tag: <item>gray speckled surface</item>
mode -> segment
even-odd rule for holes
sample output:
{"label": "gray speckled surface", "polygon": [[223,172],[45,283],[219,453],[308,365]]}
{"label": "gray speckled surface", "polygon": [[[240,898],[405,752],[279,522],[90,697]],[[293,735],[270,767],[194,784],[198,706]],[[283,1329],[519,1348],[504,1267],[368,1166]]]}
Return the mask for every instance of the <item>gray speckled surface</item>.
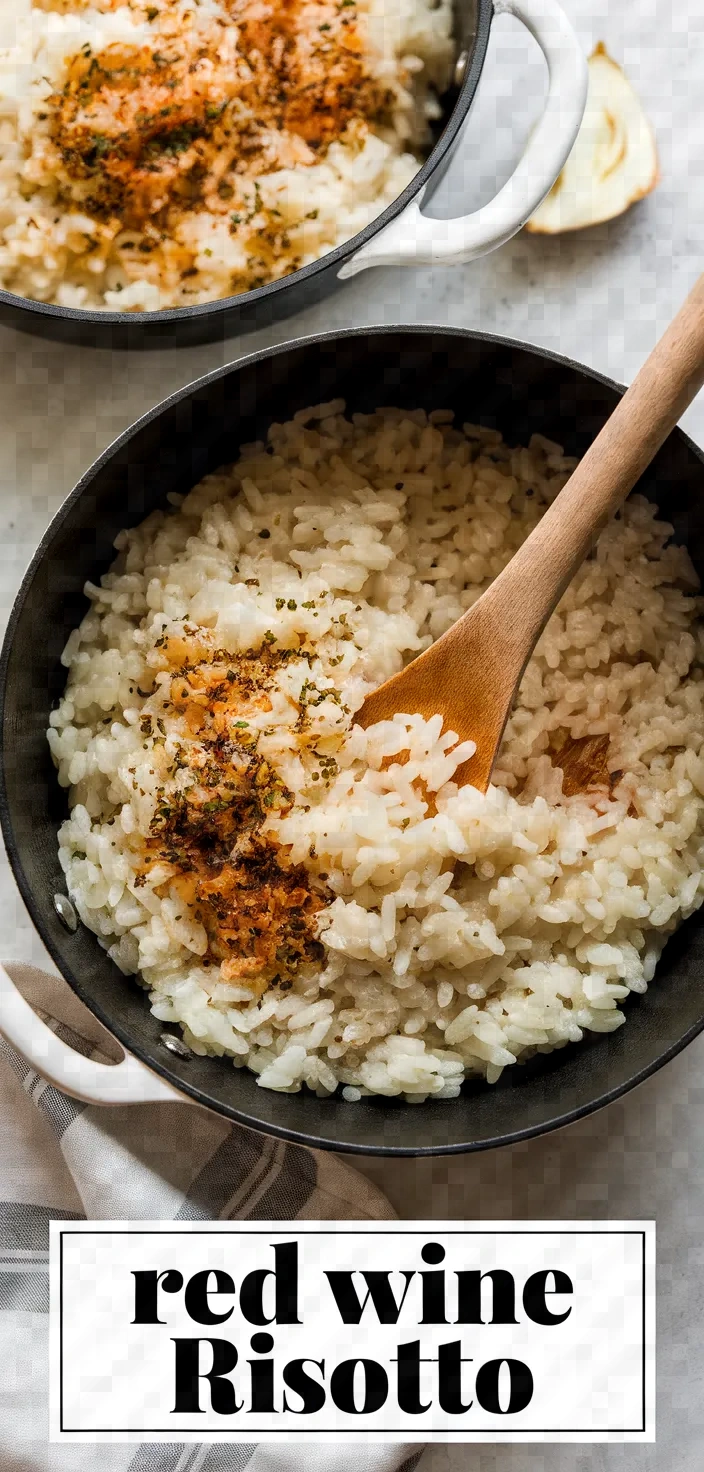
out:
{"label": "gray speckled surface", "polygon": [[[704,65],[704,10],[692,0],[635,0],[619,7],[604,0],[565,0],[587,47],[602,37],[627,66],[657,130],[663,177],[657,193],[619,220],[572,237],[550,240],[521,235],[501,251],[467,268],[409,272],[390,270],[361,275],[321,307],[264,332],[189,351],[123,355],[64,348],[0,328],[0,604],[5,618],[28,557],[55,508],[96,453],[142,411],[197,375],[260,345],[317,329],[371,322],[423,321],[480,327],[538,343],[581,360],[621,380],[629,380],[702,266],[704,133],[700,120]],[[656,1217],[659,1234],[658,1441],[651,1447],[437,1447],[425,1455],[422,1472],[457,1472],[469,1464],[482,1472],[699,1472],[704,1424],[698,1355],[703,1320],[704,1098],[704,1038],[655,1078],[605,1113],[550,1138],[500,1152],[448,1161],[363,1163],[404,1217]],[[503,17],[497,25],[464,159],[457,159],[436,208],[444,212],[488,197],[506,173],[539,105],[544,76],[537,50],[515,23]],[[44,958],[3,861],[0,873],[3,954],[42,963]],[[704,443],[704,404],[699,400],[683,421],[695,439]]]}

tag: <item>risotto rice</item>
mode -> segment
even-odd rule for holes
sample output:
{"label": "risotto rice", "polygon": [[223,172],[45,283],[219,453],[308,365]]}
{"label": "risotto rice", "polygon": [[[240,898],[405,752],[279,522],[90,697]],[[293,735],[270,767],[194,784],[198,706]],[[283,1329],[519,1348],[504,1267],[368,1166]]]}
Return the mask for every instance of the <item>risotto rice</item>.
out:
{"label": "risotto rice", "polygon": [[365,695],[444,631],[488,587],[564,483],[573,462],[538,434],[527,448],[508,448],[493,431],[454,426],[450,413],[390,410],[347,418],[339,400],[272,427],[267,442],[244,447],[237,463],[208,476],[174,507],[119,535],[112,571],[86,590],[92,606],[65,649],[67,689],[51,720],[49,742],[72,811],[60,830],[60,858],[76,908],[123,972],[139,974],[157,1018],[180,1025],[191,1048],[253,1069],[264,1087],[329,1094],[453,1098],[467,1074],[495,1081],[507,1065],[623,1025],[622,1002],[650,984],[665,938],[703,902],[704,684],[697,581],[688,555],[645,499],[634,495],[602,535],[550,621],[526,672],[487,795],[452,780],[473,749],[433,720],[405,714],[362,731],[353,718]]}
{"label": "risotto rice", "polygon": [[0,286],[14,293],[65,307],[141,311],[196,304],[252,289],[294,271],[356,234],[400,194],[415,173],[449,79],[452,55],[450,0],[394,0],[287,0],[91,0],[23,0],[0,18]]}

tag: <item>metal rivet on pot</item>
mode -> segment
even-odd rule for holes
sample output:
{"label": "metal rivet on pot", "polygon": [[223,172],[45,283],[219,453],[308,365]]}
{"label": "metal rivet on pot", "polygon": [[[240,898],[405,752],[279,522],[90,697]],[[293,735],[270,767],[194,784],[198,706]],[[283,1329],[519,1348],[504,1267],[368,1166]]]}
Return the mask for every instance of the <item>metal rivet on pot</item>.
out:
{"label": "metal rivet on pot", "polygon": [[453,75],[454,85],[461,88],[465,76],[469,55],[468,50],[464,50],[458,55]]}
{"label": "metal rivet on pot", "polygon": [[193,1057],[192,1051],[186,1043],[178,1035],[164,1032],[160,1036],[161,1043],[172,1053],[184,1059],[189,1059]]}
{"label": "metal rivet on pot", "polygon": [[78,917],[73,904],[69,898],[65,895],[57,892],[53,897],[53,902],[56,913],[61,922],[70,933],[75,933],[78,928]]}

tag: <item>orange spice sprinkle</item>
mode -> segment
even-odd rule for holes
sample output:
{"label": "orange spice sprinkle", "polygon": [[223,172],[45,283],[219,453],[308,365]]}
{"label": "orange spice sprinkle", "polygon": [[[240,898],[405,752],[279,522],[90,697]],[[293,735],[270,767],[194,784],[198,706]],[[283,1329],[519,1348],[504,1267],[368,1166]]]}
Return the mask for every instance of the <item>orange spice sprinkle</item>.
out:
{"label": "orange spice sprinkle", "polygon": [[[205,964],[219,964],[221,980],[242,983],[259,996],[276,980],[285,985],[303,964],[321,961],[324,952],[316,934],[316,916],[332,897],[325,885],[311,876],[302,864],[291,864],[287,850],[262,830],[271,811],[289,809],[294,798],[257,750],[257,737],[246,716],[272,707],[266,688],[290,653],[268,647],[234,656],[197,641],[170,638],[161,649],[162,668],[173,671],[166,708],[171,728],[180,726],[186,739],[176,766],[189,772],[190,782],[160,790],[145,853],[142,883],[155,865],[167,871],[156,892],[176,892],[204,927],[209,941]],[[143,735],[154,735],[153,716],[143,716]]]}

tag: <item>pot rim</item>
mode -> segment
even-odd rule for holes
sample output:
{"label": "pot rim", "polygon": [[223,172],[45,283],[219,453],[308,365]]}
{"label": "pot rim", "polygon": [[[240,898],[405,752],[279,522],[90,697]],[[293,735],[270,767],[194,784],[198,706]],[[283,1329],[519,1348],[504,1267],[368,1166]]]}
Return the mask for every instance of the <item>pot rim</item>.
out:
{"label": "pot rim", "polygon": [[106,328],[129,326],[133,329],[218,318],[229,311],[253,307],[285,290],[288,286],[309,280],[326,268],[338,266],[380,232],[402,212],[432,178],[454,143],[473,101],[484,65],[494,11],[494,0],[474,0],[476,13],[471,52],[460,87],[444,127],[430,153],[403,191],[359,232],[313,261],[291,273],[252,290],[198,304],[137,313],[89,308],[62,307],[52,303],[46,303],[0,288],[0,310],[27,311],[32,316]]}
{"label": "pot rim", "polygon": [[[32,922],[55,965],[75,993],[120,1045],[189,1099],[241,1125],[305,1147],[359,1155],[407,1157],[466,1154],[512,1145],[566,1127],[610,1104],[644,1082],[678,1054],[704,1030],[704,1014],[650,1063],[588,1102],[561,1111],[554,1119],[509,1130],[481,1140],[416,1146],[352,1142],[260,1120],[246,1111],[210,1097],[203,1088],[191,1083],[129,1035],[129,1029],[108,1019],[86,985],[67,964],[42,913],[26,876],[9,813],[4,753],[0,766],[0,824],[12,872]],[[28,566],[14,600],[0,653],[0,733],[4,732],[8,668],[15,634],[29,589],[64,520],[106,464],[144,428],[174,406],[229,375],[287,352],[368,336],[379,338],[406,334],[447,337],[526,352],[577,373],[621,395],[626,387],[610,377],[563,354],[503,335],[443,325],[409,323],[369,325],[304,335],[255,351],[203,375],[171,394],[132,423],[92,463],[55,513]],[[673,432],[704,467],[704,452],[680,427]]]}

